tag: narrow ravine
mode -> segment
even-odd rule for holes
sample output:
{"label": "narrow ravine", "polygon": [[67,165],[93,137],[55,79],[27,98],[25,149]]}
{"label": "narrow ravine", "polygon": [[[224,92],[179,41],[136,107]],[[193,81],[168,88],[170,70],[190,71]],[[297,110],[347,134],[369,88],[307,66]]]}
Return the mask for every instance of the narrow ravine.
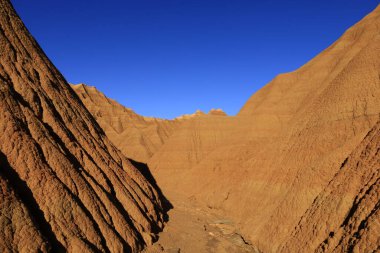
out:
{"label": "narrow ravine", "polygon": [[232,220],[221,216],[215,213],[212,209],[202,208],[193,200],[181,198],[170,198],[174,208],[169,211],[169,220],[166,225],[163,232],[159,234],[159,240],[151,246],[149,246],[143,253],[156,253],[160,252],[175,253],[189,253],[196,252],[200,253],[207,252],[243,253],[247,252],[258,253],[259,251],[253,246],[246,242]]}

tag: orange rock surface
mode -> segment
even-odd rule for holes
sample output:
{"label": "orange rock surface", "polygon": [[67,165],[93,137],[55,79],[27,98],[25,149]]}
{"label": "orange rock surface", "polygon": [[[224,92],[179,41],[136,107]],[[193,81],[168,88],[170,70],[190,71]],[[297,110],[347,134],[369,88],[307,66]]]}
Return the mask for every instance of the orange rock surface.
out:
{"label": "orange rock surface", "polygon": [[100,252],[137,252],[152,241],[162,226],[164,215],[163,198],[151,183],[113,146],[97,123],[59,72],[49,60],[24,26],[8,0],[0,0],[0,188],[0,252]]}
{"label": "orange rock surface", "polygon": [[[380,6],[375,11],[347,31],[338,41],[295,72],[280,75],[250,98],[237,116],[227,117],[219,110],[213,110],[208,114],[199,111],[176,118],[183,123],[173,129],[166,139],[147,161],[159,184],[177,209],[167,231],[178,231],[174,234],[164,233],[161,243],[166,246],[180,245],[188,250],[195,242],[190,239],[184,241],[180,224],[185,224],[197,233],[197,238],[207,238],[184,218],[186,211],[183,205],[187,200],[196,201],[211,211],[232,219],[236,227],[252,245],[251,250],[265,252],[370,252],[378,250],[380,244],[379,213],[379,135],[380,95]],[[207,239],[204,246],[197,245],[198,252],[209,252]],[[221,245],[227,244],[225,238],[219,238]],[[204,217],[200,216],[195,219],[200,222]],[[135,149],[129,145],[128,150]],[[189,211],[189,218],[193,213]]]}
{"label": "orange rock surface", "polygon": [[[378,226],[379,176],[379,144],[377,140],[379,135],[378,121],[380,112],[380,6],[375,11],[347,31],[338,41],[295,72],[280,75],[250,98],[237,116],[227,118],[218,110],[212,110],[208,115],[200,111],[177,118],[182,124],[174,128],[149,159],[148,163],[160,186],[170,199],[195,200],[208,208],[234,220],[236,226],[255,249],[264,252],[346,252],[352,250],[359,252],[369,252],[378,249],[380,235]],[[178,239],[184,248],[192,247],[184,242],[180,235],[168,235],[163,243],[171,245]],[[181,231],[182,215],[181,211],[169,226],[170,230]],[[207,253],[207,248],[198,247]],[[173,203],[175,208],[181,201]],[[129,145],[128,150],[135,149]]]}
{"label": "orange rock surface", "polygon": [[87,108],[89,110],[110,139],[126,156],[140,162],[147,162],[152,155],[158,150],[180,124],[179,121],[159,119],[160,118],[145,117],[138,115],[131,109],[125,107],[113,100],[108,98],[94,87],[83,84],[72,85],[74,90]]}
{"label": "orange rock surface", "polygon": [[131,109],[127,108],[113,100],[107,97],[101,92],[94,87],[83,84],[72,85],[72,87],[87,108],[89,110],[110,139],[126,156],[140,162],[147,163],[150,159],[161,147],[177,129],[181,128],[183,123],[193,118],[215,116],[227,116],[221,109],[213,109],[207,114],[199,110],[192,114],[186,114],[178,117],[173,120],[169,120],[157,118],[140,116]]}
{"label": "orange rock surface", "polygon": [[359,145],[342,164],[337,173],[309,207],[292,233],[288,241],[281,250],[283,252],[309,252],[313,250],[317,252],[378,252],[380,244],[380,210],[379,206],[380,194],[380,121],[378,122]]}
{"label": "orange rock surface", "polygon": [[[228,117],[221,109],[213,109],[207,114],[201,111],[168,120],[144,117],[108,98],[93,87],[81,84],[70,87],[30,35],[7,0],[0,0],[0,171],[0,252],[97,252],[138,252],[153,241],[163,226],[166,204],[158,185],[174,204],[169,222],[159,241],[145,252],[178,252],[195,250],[201,252],[375,252],[380,250],[380,15],[380,6],[345,33],[334,44],[296,71],[280,75],[250,98],[237,116]],[[145,167],[134,161],[147,162],[157,180],[158,186]]]}
{"label": "orange rock surface", "polygon": [[[355,227],[365,228],[368,211],[378,212],[379,188],[371,188],[373,195],[364,198],[373,198],[362,216],[357,213],[357,218],[365,222],[362,226],[349,217],[349,206],[354,204],[367,193],[360,191],[370,179],[357,179],[356,187],[331,195],[338,199],[343,198],[345,205],[333,205],[328,198],[320,207],[315,202],[332,180],[337,184],[348,184],[348,180],[337,176],[345,160],[360,144],[379,119],[380,107],[380,6],[370,14],[350,29],[335,43],[295,72],[280,75],[262,89],[252,96],[236,117],[212,118],[197,118],[178,129],[150,160],[149,165],[159,184],[170,199],[178,195],[195,199],[212,209],[220,211],[234,220],[247,239],[262,252],[311,252],[315,250],[323,252],[343,252],[353,244],[355,249],[374,249],[378,247],[380,234],[375,221],[368,229],[372,232],[360,231],[355,235]],[[340,230],[336,223],[326,227],[330,216],[338,222],[343,218],[338,215],[346,215],[347,221]],[[378,159],[375,167],[370,164],[361,167],[368,173],[379,168]],[[314,209],[319,210],[320,214],[307,213]],[[329,229],[335,234],[328,240]],[[379,180],[376,172],[373,180]],[[303,222],[306,212],[308,220]],[[371,219],[379,218],[376,213]],[[361,232],[367,236],[361,239]],[[356,202],[349,203],[354,197]],[[347,190],[348,198],[343,194]],[[319,221],[328,221],[319,225]],[[368,204],[362,203],[363,209]],[[376,127],[374,133],[379,134]]]}

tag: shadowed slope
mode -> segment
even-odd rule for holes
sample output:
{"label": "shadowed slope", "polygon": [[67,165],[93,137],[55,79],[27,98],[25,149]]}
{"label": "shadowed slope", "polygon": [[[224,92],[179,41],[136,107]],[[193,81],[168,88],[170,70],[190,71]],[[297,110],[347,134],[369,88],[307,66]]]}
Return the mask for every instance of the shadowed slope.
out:
{"label": "shadowed slope", "polygon": [[101,129],[61,75],[48,59],[24,26],[8,0],[0,0],[0,133],[1,171],[0,175],[1,195],[5,202],[0,205],[1,219],[0,252],[23,252],[67,250],[71,252],[104,252],[137,251],[155,238],[153,231],[158,231],[162,226],[164,213],[160,195],[144,177],[108,140]]}

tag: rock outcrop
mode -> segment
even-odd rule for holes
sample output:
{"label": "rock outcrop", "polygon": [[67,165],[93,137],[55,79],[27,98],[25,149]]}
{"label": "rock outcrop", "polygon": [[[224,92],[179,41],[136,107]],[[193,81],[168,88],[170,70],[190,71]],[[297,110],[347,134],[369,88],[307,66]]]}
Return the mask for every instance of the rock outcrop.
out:
{"label": "rock outcrop", "polygon": [[211,109],[207,114],[204,112],[200,110],[196,110],[196,112],[192,114],[185,114],[175,118],[175,120],[181,121],[186,120],[192,119],[200,117],[209,116],[227,116],[227,114],[221,109]]}
{"label": "rock outcrop", "polygon": [[227,116],[227,115],[222,109],[218,108],[219,109],[211,109],[208,114],[210,115],[219,116]]}
{"label": "rock outcrop", "polygon": [[196,112],[192,114],[186,114],[176,117],[175,119],[180,121],[185,120],[191,119],[204,116],[207,114],[205,113],[204,112],[200,110],[196,110]]}
{"label": "rock outcrop", "polygon": [[[292,252],[303,251],[297,245],[307,244],[307,238],[313,237],[314,230],[308,227],[296,229],[303,232],[292,232],[309,210],[318,209],[312,203],[327,187],[341,169],[341,165],[378,121],[380,112],[380,7],[379,7],[349,30],[335,43],[301,68],[294,72],[280,75],[258,92],[252,96],[236,117],[219,118],[215,119],[202,117],[196,118],[174,133],[171,137],[150,160],[149,165],[157,179],[158,183],[169,196],[181,194],[198,200],[210,208],[217,209],[235,220],[246,237],[263,252],[276,252],[282,249],[288,249]],[[319,246],[319,239],[325,240],[327,230],[331,227],[321,227],[322,232],[310,246],[310,251],[317,250],[329,252],[334,250],[331,245],[340,245],[336,251],[344,251],[355,237],[355,227],[349,227],[348,222],[354,222],[345,211],[348,207],[340,205],[331,209],[332,204],[325,203],[320,217],[313,220],[312,214],[307,214],[311,223],[320,220],[328,220],[329,212],[337,212],[341,215],[347,215],[347,220],[341,231],[332,223],[333,238],[343,237],[342,242],[328,240],[325,245]],[[379,233],[373,232],[368,240],[378,245]],[[379,192],[377,188],[371,188],[374,193],[371,201],[378,204]],[[367,188],[362,185],[353,187],[353,193],[360,191],[360,187]],[[345,198],[343,194],[337,194],[336,198]],[[364,183],[371,180],[362,179]],[[360,236],[354,240],[361,241]],[[365,245],[367,239],[362,239]],[[361,245],[359,241],[354,245]],[[361,198],[359,193],[357,201]],[[366,210],[363,214],[369,214]]]}
{"label": "rock outcrop", "polygon": [[1,201],[0,206],[0,252],[137,252],[152,241],[162,226],[164,215],[163,198],[147,179],[113,146],[97,123],[62,76],[45,55],[17,15],[9,0],[0,0],[0,188]]}

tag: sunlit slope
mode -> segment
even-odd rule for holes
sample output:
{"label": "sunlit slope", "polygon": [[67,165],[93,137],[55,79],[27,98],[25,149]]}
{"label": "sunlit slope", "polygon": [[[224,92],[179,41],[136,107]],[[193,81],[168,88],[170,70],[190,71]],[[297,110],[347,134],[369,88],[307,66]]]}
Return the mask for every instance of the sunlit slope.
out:
{"label": "sunlit slope", "polygon": [[1,194],[0,213],[0,252],[137,252],[152,241],[162,226],[164,213],[161,196],[147,180],[110,142],[94,119],[59,72],[49,60],[27,30],[8,0],[0,0],[0,177]]}
{"label": "sunlit slope", "polygon": [[266,252],[275,252],[291,237],[291,232],[318,195],[339,170],[344,160],[355,149],[378,120],[380,111],[380,8],[378,8],[349,30],[335,43],[300,69],[292,73],[280,75],[251,98],[236,117],[223,121],[214,119],[198,119],[186,128],[176,132],[152,158],[149,164],[166,194],[182,194],[196,198],[211,208],[221,209],[240,223],[240,227],[253,243]]}

